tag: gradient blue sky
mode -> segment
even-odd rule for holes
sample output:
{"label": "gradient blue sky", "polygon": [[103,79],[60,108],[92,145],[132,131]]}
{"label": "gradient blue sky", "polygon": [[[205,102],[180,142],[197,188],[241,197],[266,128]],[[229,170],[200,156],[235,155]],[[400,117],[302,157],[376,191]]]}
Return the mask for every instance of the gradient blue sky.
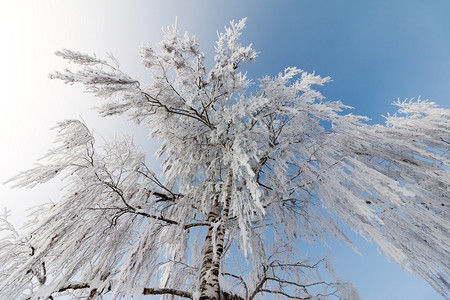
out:
{"label": "gradient blue sky", "polygon": [[[48,72],[65,67],[53,54],[56,49],[66,48],[101,55],[111,51],[120,62],[124,70],[145,80],[147,71],[140,65],[139,46],[148,42],[154,45],[162,38],[161,28],[173,23],[177,15],[180,29],[196,35],[209,63],[212,63],[214,42],[217,30],[221,31],[232,19],[248,18],[243,43],[251,43],[260,53],[256,62],[247,68],[249,77],[257,78],[267,74],[274,75],[290,66],[296,66],[307,71],[330,77],[334,80],[319,90],[330,100],[339,100],[354,107],[353,113],[367,115],[376,123],[384,122],[381,115],[396,111],[390,104],[397,99],[416,98],[431,99],[443,107],[450,108],[450,0],[424,1],[415,0],[343,1],[338,0],[244,1],[44,1],[3,1],[0,5],[1,66],[0,151],[0,182],[29,167],[49,148],[54,133],[47,130],[63,119],[83,117],[89,126],[106,137],[125,131],[133,131],[142,150],[152,153],[157,146],[153,141],[148,141],[143,130],[135,129],[122,118],[99,119],[91,108],[100,102],[77,87],[71,87],[47,79]],[[355,235],[356,243],[364,256],[359,256],[343,243],[330,241],[331,249],[316,245],[305,247],[309,255],[317,257],[330,252],[335,256],[336,272],[357,285],[363,299],[384,300],[442,299],[426,282],[402,271],[398,266],[387,262],[375,247]],[[12,190],[0,185],[0,207],[7,206],[12,209],[12,221],[17,225],[23,223],[26,213],[24,208],[48,200],[58,201],[60,183],[51,183],[33,190]]]}

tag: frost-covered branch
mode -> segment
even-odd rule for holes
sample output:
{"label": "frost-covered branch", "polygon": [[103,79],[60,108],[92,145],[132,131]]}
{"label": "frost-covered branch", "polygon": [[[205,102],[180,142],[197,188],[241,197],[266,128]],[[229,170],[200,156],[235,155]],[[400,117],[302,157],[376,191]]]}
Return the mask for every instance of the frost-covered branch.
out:
{"label": "frost-covered branch", "polygon": [[192,293],[189,293],[187,292],[174,289],[166,288],[144,288],[143,293],[143,295],[161,295],[166,294],[183,297],[186,298],[193,299]]}
{"label": "frost-covered branch", "polygon": [[[54,291],[50,294],[45,294],[44,298],[45,297],[53,299],[52,294],[62,293],[71,290],[82,290],[89,289],[90,291],[88,299],[93,298],[90,296],[101,295],[110,292],[113,288],[110,282],[105,285],[90,283],[72,282],[74,283],[68,283],[60,287]],[[165,288],[142,288],[142,295],[163,295],[167,294],[192,299],[192,294],[187,292],[175,289]],[[31,297],[26,299],[28,300],[35,299]],[[98,287],[101,286],[101,289]],[[94,293],[91,292],[94,291]]]}
{"label": "frost-covered branch", "polygon": [[450,111],[423,100],[394,102],[399,112],[387,116],[385,125],[368,125],[366,117],[342,113],[348,107],[338,101],[328,101],[314,88],[331,80],[296,68],[287,68],[274,77],[265,76],[254,85],[241,70],[242,65],[256,60],[257,52],[249,45],[240,45],[240,39],[246,19],[230,24],[218,37],[213,67],[207,73],[205,59],[194,37],[182,33],[174,26],[165,30],[165,38],[155,48],[145,45],[141,50],[142,62],[151,76],[146,84],[122,72],[113,56],[105,59],[65,49],[56,54],[71,63],[72,69],[54,73],[50,76],[70,84],[79,83],[96,96],[107,99],[99,109],[100,116],[127,115],[134,122],[147,128],[151,136],[162,143],[156,155],[163,158],[161,179],[145,165],[145,155],[138,151],[130,138],[114,139],[99,146],[84,122],[70,120],[59,123],[55,146],[33,169],[18,174],[9,181],[13,187],[32,187],[58,177],[67,183],[62,198],[55,203],[35,210],[27,233],[21,235],[11,230],[5,214],[0,228],[13,232],[0,245],[0,298],[27,299],[72,290],[76,297],[95,297],[109,290],[113,299],[141,294],[160,294],[165,300],[175,296],[198,299],[250,299],[267,294],[292,299],[324,298],[335,296],[345,299],[359,299],[353,285],[339,281],[327,259],[300,260],[296,241],[325,242],[329,237],[342,239],[357,251],[344,229],[348,228],[377,243],[386,256],[404,268],[420,275],[445,297],[449,294],[450,217]]}

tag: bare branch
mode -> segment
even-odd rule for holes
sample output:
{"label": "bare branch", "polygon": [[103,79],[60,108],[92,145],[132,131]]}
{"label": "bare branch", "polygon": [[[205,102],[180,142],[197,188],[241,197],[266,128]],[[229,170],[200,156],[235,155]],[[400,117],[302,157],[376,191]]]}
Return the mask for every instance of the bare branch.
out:
{"label": "bare branch", "polygon": [[295,295],[290,295],[284,291],[276,290],[260,289],[259,291],[260,293],[264,293],[279,294],[291,299],[299,299],[303,300],[312,299],[312,296],[303,297],[293,296]]}

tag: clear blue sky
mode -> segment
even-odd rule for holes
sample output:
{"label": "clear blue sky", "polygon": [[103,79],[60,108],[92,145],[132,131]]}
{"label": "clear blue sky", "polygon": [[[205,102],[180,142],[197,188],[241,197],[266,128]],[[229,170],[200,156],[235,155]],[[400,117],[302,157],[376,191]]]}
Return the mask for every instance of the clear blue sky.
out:
{"label": "clear blue sky", "polygon": [[[1,181],[28,167],[49,148],[52,133],[47,130],[62,119],[83,117],[89,125],[106,137],[130,128],[124,120],[116,118],[99,120],[90,108],[100,103],[76,87],[69,87],[47,79],[47,74],[64,66],[52,56],[54,51],[65,47],[102,56],[107,52],[113,52],[126,71],[145,80],[146,72],[139,64],[139,46],[147,42],[155,45],[162,37],[161,28],[171,24],[178,15],[179,28],[197,36],[202,49],[212,63],[215,34],[233,19],[248,18],[243,40],[251,43],[260,53],[256,62],[248,67],[248,75],[252,78],[276,74],[289,66],[296,66],[307,71],[330,77],[334,80],[320,90],[330,100],[339,100],[354,107],[353,113],[367,115],[376,123],[383,122],[382,115],[395,110],[390,104],[397,99],[416,98],[430,99],[444,107],[450,107],[450,0],[423,1],[415,0],[342,1],[338,0],[244,1],[79,1],[46,1],[3,1],[0,5],[0,32],[3,44],[0,54],[2,65],[0,125]],[[357,285],[363,299],[382,300],[423,300],[442,299],[427,283],[401,270],[398,266],[388,263],[376,250],[375,246],[355,237],[363,257],[359,256],[343,243],[330,242],[331,250],[320,245],[307,247],[310,255],[317,256],[331,252],[336,258],[336,272]],[[11,208],[17,225],[24,219],[24,208],[40,201],[58,198],[57,185],[48,185],[33,191],[12,191],[1,185],[0,207],[7,206]],[[146,140],[144,131],[135,130],[135,135],[143,150],[153,152],[155,144]]]}

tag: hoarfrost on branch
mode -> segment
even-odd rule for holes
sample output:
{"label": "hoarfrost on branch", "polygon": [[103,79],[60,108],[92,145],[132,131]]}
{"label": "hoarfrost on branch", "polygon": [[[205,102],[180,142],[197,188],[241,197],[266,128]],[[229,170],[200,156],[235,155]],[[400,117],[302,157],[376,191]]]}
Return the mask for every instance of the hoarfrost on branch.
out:
{"label": "hoarfrost on branch", "polygon": [[243,46],[238,42],[246,19],[228,26],[218,37],[214,68],[206,72],[204,55],[199,49],[195,38],[179,32],[175,27],[168,28],[157,50],[147,45],[141,48],[142,62],[149,71],[151,81],[143,83],[122,72],[114,58],[101,60],[93,56],[64,49],[56,54],[74,64],[74,69],[52,73],[51,77],[69,83],[80,83],[96,96],[108,99],[99,109],[100,116],[127,114],[135,123],[146,127],[161,144],[158,155],[164,155],[164,180],[159,179],[146,165],[144,154],[138,152],[130,138],[117,139],[98,147],[92,133],[82,121],[70,120],[58,123],[56,144],[46,157],[45,162],[11,179],[15,187],[32,187],[60,175],[68,183],[64,197],[58,202],[35,211],[35,220],[26,234],[19,235],[8,223],[6,210],[1,220],[3,229],[12,231],[0,243],[0,296],[6,299],[43,299],[69,293],[75,297],[99,298],[107,292],[115,299],[123,296],[154,295],[200,299],[252,299],[268,295],[297,299],[323,298],[333,295],[346,299],[359,298],[352,284],[338,281],[327,259],[309,260],[301,257],[295,243],[299,239],[312,242],[336,236],[353,245],[343,231],[342,223],[376,243],[388,258],[423,277],[442,295],[449,296],[449,279],[450,111],[424,100],[397,102],[398,114],[386,117],[386,125],[367,125],[364,117],[341,113],[348,107],[337,101],[327,101],[313,86],[325,84],[329,79],[294,68],[288,68],[274,77],[264,76],[255,86],[240,70],[241,66],[255,60],[257,53],[250,46]]}

